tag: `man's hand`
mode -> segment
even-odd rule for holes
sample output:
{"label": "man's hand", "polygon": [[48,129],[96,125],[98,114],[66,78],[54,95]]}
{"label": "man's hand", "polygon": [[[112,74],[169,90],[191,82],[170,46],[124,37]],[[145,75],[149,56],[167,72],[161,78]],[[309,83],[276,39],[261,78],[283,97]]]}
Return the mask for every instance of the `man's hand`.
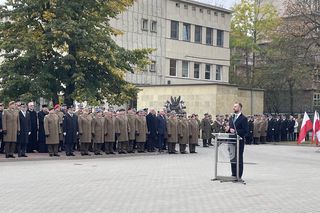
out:
{"label": "man's hand", "polygon": [[230,133],[235,133],[235,129],[231,128],[230,129]]}
{"label": "man's hand", "polygon": [[28,135],[31,135],[31,132],[28,132]]}

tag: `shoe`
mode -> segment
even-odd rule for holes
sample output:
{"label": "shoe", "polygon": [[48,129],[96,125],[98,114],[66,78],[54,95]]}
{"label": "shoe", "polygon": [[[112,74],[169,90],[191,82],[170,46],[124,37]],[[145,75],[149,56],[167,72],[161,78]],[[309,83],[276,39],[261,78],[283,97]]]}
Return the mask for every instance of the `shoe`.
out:
{"label": "shoe", "polygon": [[187,152],[181,152],[181,154],[187,154]]}
{"label": "shoe", "polygon": [[108,154],[117,154],[115,152],[111,152]]}
{"label": "shoe", "polygon": [[70,153],[66,153],[66,156],[70,156]]}
{"label": "shoe", "polygon": [[15,156],[13,155],[9,155],[9,158],[15,158]]}
{"label": "shoe", "polygon": [[55,157],[60,157],[60,155],[58,154],[54,154]]}
{"label": "shoe", "polygon": [[49,154],[50,157],[53,157],[53,154]]}
{"label": "shoe", "polygon": [[10,158],[10,156],[8,155],[4,156],[7,158]]}
{"label": "shoe", "polygon": [[21,156],[23,157],[28,157],[28,156],[24,154],[24,155]]}
{"label": "shoe", "polygon": [[70,153],[69,156],[75,156],[75,154],[74,153]]}
{"label": "shoe", "polygon": [[86,154],[87,156],[91,156],[91,154],[87,153]]}
{"label": "shoe", "polygon": [[215,146],[211,143],[207,144],[210,146]]}
{"label": "shoe", "polygon": [[203,147],[210,147],[208,145],[204,145]]}
{"label": "shoe", "polygon": [[85,153],[81,153],[81,156],[85,156],[87,154]]}

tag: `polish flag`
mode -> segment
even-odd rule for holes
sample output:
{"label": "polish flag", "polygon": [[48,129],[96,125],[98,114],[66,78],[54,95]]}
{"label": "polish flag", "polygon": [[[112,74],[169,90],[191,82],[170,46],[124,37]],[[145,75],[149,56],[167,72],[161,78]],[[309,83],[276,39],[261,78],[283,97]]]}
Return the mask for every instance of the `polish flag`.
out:
{"label": "polish flag", "polygon": [[319,113],[316,111],[315,110],[313,124],[312,138],[312,142],[315,142],[318,146],[320,139],[320,122]]}
{"label": "polish flag", "polygon": [[307,134],[311,129],[312,131],[312,127],[313,125],[309,117],[305,111],[304,115],[300,131],[298,140],[298,144],[302,144],[300,143],[305,142],[305,138]]}

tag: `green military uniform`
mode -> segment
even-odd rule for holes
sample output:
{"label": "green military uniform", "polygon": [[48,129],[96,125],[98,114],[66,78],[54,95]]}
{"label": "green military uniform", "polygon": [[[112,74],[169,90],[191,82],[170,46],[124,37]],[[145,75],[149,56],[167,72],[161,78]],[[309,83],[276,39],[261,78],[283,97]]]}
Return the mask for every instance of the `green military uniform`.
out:
{"label": "green military uniform", "polygon": [[92,120],[93,120],[91,115],[83,113],[79,117],[78,115],[79,134],[79,138],[81,155],[90,155],[89,153],[89,149],[92,143]]}
{"label": "green military uniform", "polygon": [[52,112],[51,112],[45,116],[44,119],[44,127],[46,138],[46,143],[48,147],[48,152],[51,157],[54,156],[60,156],[58,155],[59,141],[59,134],[62,132],[60,127],[60,123],[59,117],[56,113]]}
{"label": "green military uniform", "polygon": [[92,121],[92,134],[93,138],[94,150],[95,155],[101,155],[101,147],[104,142],[105,130],[105,126],[104,121],[105,123],[105,118],[100,115],[96,115],[94,119]]}
{"label": "green military uniform", "polygon": [[176,153],[175,147],[177,142],[178,142],[178,121],[176,117],[169,117],[169,118],[167,122],[168,142],[168,153],[170,154],[172,154]]}
{"label": "green military uniform", "polygon": [[116,123],[115,121],[116,127],[116,133],[118,136],[117,141],[118,139],[118,153],[121,154],[126,154],[127,152],[128,143],[129,139],[128,135],[130,131],[130,127],[129,126],[127,117],[124,115],[118,115],[116,118]]}
{"label": "green military uniform", "polygon": [[253,131],[254,144],[260,144],[261,128],[261,120],[259,119],[255,119],[253,123],[254,126]]}
{"label": "green military uniform", "polygon": [[139,153],[145,152],[144,151],[145,148],[144,148],[146,141],[147,138],[146,137],[148,131],[147,127],[146,118],[144,115],[139,115],[136,120],[136,137],[137,149]]}
{"label": "green military uniform", "polygon": [[261,121],[260,132],[260,141],[261,143],[265,143],[266,141],[267,132],[268,126],[268,121],[266,119],[262,119]]}
{"label": "green military uniform", "polygon": [[7,159],[9,157],[14,157],[13,155],[16,147],[17,137],[17,136],[20,131],[19,111],[12,109],[7,109],[3,111],[2,122],[3,140],[5,143],[5,147],[4,147]]}
{"label": "green military uniform", "polygon": [[127,117],[128,119],[128,123],[130,130],[129,135],[128,152],[129,153],[133,153],[134,144],[136,137],[136,121],[137,117],[135,113],[128,113]]}
{"label": "green military uniform", "polygon": [[203,143],[203,147],[208,147],[208,140],[210,139],[210,135],[212,131],[211,123],[210,122],[209,118],[203,118],[201,122],[202,137]]}
{"label": "green military uniform", "polygon": [[105,115],[105,137],[104,141],[105,141],[106,154],[114,154],[114,150],[113,148],[115,141],[115,117],[111,115],[107,115],[106,117]]}
{"label": "green military uniform", "polygon": [[189,126],[189,120],[188,122],[187,118],[182,118],[179,120],[178,127],[178,137],[179,135],[178,141],[181,155],[182,154],[186,154],[186,148],[187,144],[189,144],[190,131]]}
{"label": "green military uniform", "polygon": [[197,121],[198,120],[192,119],[189,122],[189,126],[190,136],[191,136],[189,140],[189,149],[190,153],[196,153],[196,146],[198,143],[199,127],[199,125]]}

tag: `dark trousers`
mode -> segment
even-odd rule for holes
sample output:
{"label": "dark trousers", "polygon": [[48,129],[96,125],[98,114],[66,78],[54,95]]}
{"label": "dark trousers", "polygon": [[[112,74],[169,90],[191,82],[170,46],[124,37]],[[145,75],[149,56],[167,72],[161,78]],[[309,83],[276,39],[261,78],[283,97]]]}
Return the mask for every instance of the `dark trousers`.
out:
{"label": "dark trousers", "polygon": [[285,132],[283,133],[281,133],[281,141],[287,141],[287,133]]}
{"label": "dark trousers", "polygon": [[59,144],[48,144],[48,153],[51,155],[58,154]]}
{"label": "dark trousers", "polygon": [[65,143],[66,154],[70,154],[74,152],[74,143]]}
{"label": "dark trousers", "polygon": [[186,149],[187,145],[185,144],[179,144],[179,149],[180,153],[186,153]]}
{"label": "dark trousers", "polygon": [[80,144],[80,148],[81,154],[88,154],[89,152],[89,147],[91,146],[91,142],[81,142]]}
{"label": "dark trousers", "polygon": [[26,154],[27,147],[27,143],[19,143],[18,141],[17,146],[17,150],[19,158],[20,157]]}
{"label": "dark trousers", "polygon": [[137,142],[137,148],[138,152],[144,152],[145,150],[145,142]]}
{"label": "dark trousers", "polygon": [[153,151],[155,150],[156,142],[156,136],[154,136],[148,135],[147,142],[147,150],[149,151]]}
{"label": "dark trousers", "polygon": [[39,147],[37,141],[37,131],[33,132],[32,131],[30,135],[29,136],[29,141],[27,149],[28,152],[33,152],[34,150],[39,151]]}
{"label": "dark trousers", "polygon": [[102,143],[94,143],[94,153],[97,154],[101,152],[101,149]]}
{"label": "dark trousers", "polygon": [[280,142],[280,134],[279,133],[275,133],[274,136],[274,141],[276,142]]}
{"label": "dark trousers", "polygon": [[128,153],[133,153],[134,145],[135,140],[129,140],[128,145]]}
{"label": "dark trousers", "polygon": [[128,142],[126,141],[121,141],[123,142],[118,142],[118,152],[121,153],[126,153],[127,152]]}
{"label": "dark trousers", "polygon": [[192,153],[196,153],[196,144],[189,144],[189,152]]}
{"label": "dark trousers", "polygon": [[[243,174],[243,158],[244,146],[245,146],[243,141],[241,139],[239,146],[240,146],[239,149],[239,178],[241,178]],[[232,176],[236,176],[237,172],[237,166],[236,162],[237,158],[236,152],[237,154],[237,150],[235,147],[235,155],[234,159],[231,160],[231,168]]]}
{"label": "dark trousers", "polygon": [[260,142],[263,144],[265,144],[266,140],[266,137],[264,136],[260,136]]}
{"label": "dark trousers", "polygon": [[175,147],[176,147],[176,143],[170,142],[168,142],[168,153],[175,153],[176,152]]}
{"label": "dark trousers", "polygon": [[163,149],[164,150],[168,149],[167,148],[167,138],[164,138]]}
{"label": "dark trousers", "polygon": [[158,142],[157,146],[159,149],[163,149],[164,147],[164,135],[163,134],[159,134],[158,137]]}
{"label": "dark trousers", "polygon": [[253,143],[256,144],[260,144],[260,137],[254,137],[254,139]]}
{"label": "dark trousers", "polygon": [[290,141],[294,141],[294,132],[289,132],[288,135],[288,140]]}
{"label": "dark trousers", "polygon": [[113,142],[106,142],[105,145],[105,150],[106,154],[109,154],[114,153],[114,146],[113,148],[114,144]]}
{"label": "dark trousers", "polygon": [[5,144],[3,140],[3,136],[1,132],[0,134],[0,153],[4,153],[4,148]]}
{"label": "dark trousers", "polygon": [[4,150],[6,155],[13,155],[15,151],[16,146],[16,142],[5,142],[5,145]]}
{"label": "dark trousers", "polygon": [[48,151],[47,145],[45,141],[38,141],[39,147],[39,152],[42,153],[47,153]]}
{"label": "dark trousers", "polygon": [[203,139],[203,147],[207,147],[208,145],[208,140],[207,139]]}

